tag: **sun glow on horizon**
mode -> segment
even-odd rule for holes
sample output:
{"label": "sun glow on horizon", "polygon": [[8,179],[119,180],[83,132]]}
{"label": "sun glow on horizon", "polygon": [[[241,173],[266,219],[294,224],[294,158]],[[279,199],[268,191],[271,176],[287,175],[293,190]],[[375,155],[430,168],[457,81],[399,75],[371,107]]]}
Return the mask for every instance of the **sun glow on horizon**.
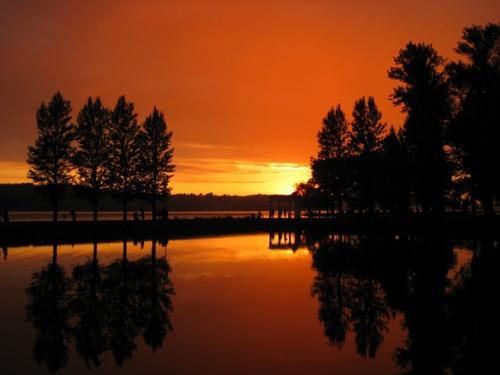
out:
{"label": "sun glow on horizon", "polygon": [[[210,193],[221,195],[225,194],[234,195],[269,194],[291,194],[294,190],[297,183],[308,180],[310,176],[309,166],[295,163],[279,162],[262,162],[242,160],[199,158],[177,158],[173,161],[177,167],[171,182],[172,194],[186,193],[203,194]],[[10,162],[0,162],[0,183],[27,183],[31,182],[27,177],[28,165],[24,163]]]}
{"label": "sun glow on horizon", "polygon": [[173,193],[204,193],[244,195],[255,194],[291,194],[294,190],[297,183],[307,180],[310,176],[309,166],[295,163],[277,162],[259,162],[243,160],[217,159],[176,159],[177,170],[172,181]]}
{"label": "sun glow on horizon", "polygon": [[106,107],[113,108],[119,96],[124,95],[134,103],[140,124],[155,106],[164,112],[168,127],[173,133],[174,163],[177,167],[172,183],[173,193],[205,193],[241,195],[256,194],[290,194],[297,183],[307,181],[310,176],[309,159],[317,153],[317,134],[330,107],[340,104],[350,120],[354,102],[361,97],[373,96],[382,115],[382,121],[398,129],[404,123],[405,114],[391,102],[390,96],[396,84],[387,74],[397,54],[409,41],[431,43],[442,56],[450,61],[458,58],[454,50],[466,25],[491,23],[500,12],[500,0],[443,0],[439,2],[403,2],[394,0],[349,2],[318,0],[309,1],[297,0],[220,0],[209,2],[202,0],[65,2],[58,0],[47,2],[29,0],[25,2],[5,1],[0,3],[0,51],[2,57],[0,97],[0,183],[27,183],[26,146],[33,143],[37,135],[36,110],[58,90],[72,103],[72,122],[89,97],[99,96]]}

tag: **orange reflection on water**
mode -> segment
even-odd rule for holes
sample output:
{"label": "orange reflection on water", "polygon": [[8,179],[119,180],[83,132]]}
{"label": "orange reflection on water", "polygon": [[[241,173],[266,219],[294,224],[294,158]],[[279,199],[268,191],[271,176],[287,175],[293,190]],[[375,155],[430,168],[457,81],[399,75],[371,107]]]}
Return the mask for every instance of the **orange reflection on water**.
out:
{"label": "orange reflection on water", "polygon": [[[334,369],[342,373],[363,374],[385,374],[399,372],[395,357],[397,349],[405,346],[407,337],[406,323],[410,316],[401,312],[401,308],[389,309],[386,317],[387,329],[382,330],[383,338],[373,358],[361,356],[354,327],[360,320],[351,320],[343,345],[332,345],[326,335],[326,325],[334,322],[331,315],[322,316],[329,302],[335,291],[330,289],[337,277],[344,279],[356,293],[363,290],[381,290],[383,282],[370,278],[363,268],[353,270],[348,262],[337,270],[335,262],[344,258],[327,258],[332,262],[325,262],[317,252],[315,259],[305,246],[295,250],[286,247],[269,249],[272,237],[268,234],[212,237],[169,241],[168,246],[156,245],[156,258],[167,260],[173,271],[168,273],[176,293],[172,297],[173,311],[170,316],[173,328],[166,336],[162,346],[154,353],[139,335],[136,339],[137,349],[119,372],[126,374],[165,372],[179,374],[274,374],[278,373],[299,374],[330,374]],[[52,246],[10,248],[7,260],[0,263],[0,292],[4,301],[0,314],[3,335],[0,339],[0,347],[4,348],[4,355],[17,361],[0,361],[3,374],[21,370],[27,373],[46,371],[30,360],[34,328],[24,320],[26,300],[25,288],[32,282],[32,276],[52,261]],[[67,277],[71,277],[75,266],[91,259],[94,248],[93,244],[59,245],[57,261]],[[99,264],[104,268],[124,256],[124,242],[98,243],[97,250]],[[151,255],[151,240],[144,243],[126,243],[126,256],[130,263]],[[456,278],[457,272],[471,260],[471,252],[464,247],[455,247],[456,264],[448,269],[447,280]],[[68,367],[63,370],[72,374],[87,373],[77,354],[72,351]],[[93,371],[99,373],[110,373],[115,369],[113,357],[106,351],[101,366]],[[319,293],[313,293],[313,285],[319,281],[326,282]],[[338,241],[340,237],[328,236],[322,246]],[[377,294],[389,307],[386,290]],[[353,237],[349,243],[358,246],[362,243],[362,239]],[[295,239],[294,235],[283,235],[284,244]],[[319,251],[319,243],[311,243],[309,248]],[[348,253],[356,248],[347,248]]]}

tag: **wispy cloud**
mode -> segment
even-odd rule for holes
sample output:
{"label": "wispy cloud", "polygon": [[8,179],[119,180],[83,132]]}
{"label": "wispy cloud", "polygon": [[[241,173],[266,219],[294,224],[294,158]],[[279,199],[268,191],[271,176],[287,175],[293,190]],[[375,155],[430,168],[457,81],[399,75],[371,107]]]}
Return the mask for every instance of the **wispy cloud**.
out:
{"label": "wispy cloud", "polygon": [[27,174],[28,168],[27,164],[20,162],[0,161],[0,183],[10,183],[29,182],[27,178]]}
{"label": "wispy cloud", "polygon": [[230,145],[219,145],[213,144],[193,143],[181,143],[176,146],[176,148],[187,148],[199,150],[205,150],[220,149],[229,150],[236,149],[236,146]]}
{"label": "wispy cloud", "polygon": [[263,193],[288,193],[292,192],[295,184],[308,179],[310,174],[309,167],[303,164],[280,162],[266,162],[247,160],[237,160],[218,158],[177,158],[177,170],[172,183],[175,192],[206,192],[240,194]]}
{"label": "wispy cloud", "polygon": [[[303,164],[280,162],[267,162],[247,160],[236,160],[220,158],[175,158],[176,170],[172,183],[173,193],[206,193],[211,192],[219,194],[292,193],[295,183],[309,179],[310,174],[309,167]],[[24,163],[4,161],[0,163],[0,183],[8,183],[29,182],[26,176],[29,167]]]}

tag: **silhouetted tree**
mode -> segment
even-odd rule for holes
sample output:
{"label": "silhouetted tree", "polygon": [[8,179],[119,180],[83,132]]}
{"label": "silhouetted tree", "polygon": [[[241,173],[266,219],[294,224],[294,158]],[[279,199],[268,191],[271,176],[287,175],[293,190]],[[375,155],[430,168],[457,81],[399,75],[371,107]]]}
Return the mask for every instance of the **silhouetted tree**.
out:
{"label": "silhouetted tree", "polygon": [[407,143],[414,189],[418,200],[421,204],[425,212],[441,213],[444,209],[444,192],[448,176],[446,169],[443,138],[445,122],[448,117],[450,108],[448,87],[442,67],[444,62],[431,45],[422,43],[416,44],[409,42],[394,59],[395,65],[388,72],[389,78],[402,82],[401,86],[396,87],[391,97],[394,104],[402,107],[403,112],[407,115],[404,127],[404,135]]}
{"label": "silhouetted tree", "polygon": [[137,123],[137,115],[134,111],[134,104],[126,101],[125,97],[121,96],[118,100],[111,116],[110,133],[110,143],[111,156],[108,166],[109,174],[109,178],[108,182],[110,187],[118,196],[122,204],[123,214],[123,221],[127,220],[128,203],[131,199],[134,192],[138,170],[140,152],[138,139],[139,131],[139,127]]}
{"label": "silhouetted tree", "polygon": [[364,207],[368,207],[371,213],[374,210],[377,174],[376,168],[378,155],[381,149],[383,136],[386,126],[380,122],[382,115],[376,105],[373,97],[369,97],[368,101],[363,97],[355,102],[353,113],[353,118],[350,135],[350,146],[356,165],[354,176],[354,181],[356,185],[356,192]]}
{"label": "silhouetted tree", "polygon": [[377,191],[377,195],[379,202],[383,208],[402,213],[407,213],[409,209],[409,183],[407,153],[406,146],[401,132],[397,133],[392,127],[382,141],[382,148],[379,159],[377,170],[378,176]]}
{"label": "silhouetted tree", "polygon": [[72,167],[71,162],[73,156],[74,150],[72,146],[74,135],[72,126],[70,122],[71,118],[71,106],[70,102],[64,99],[60,92],[57,92],[48,104],[42,103],[37,112],[37,120],[38,136],[35,141],[34,145],[28,146],[28,157],[27,162],[30,167],[28,174],[28,178],[32,179],[35,185],[41,186],[42,192],[46,194],[52,205],[53,211],[53,221],[56,222],[58,217],[58,204],[64,192],[64,188],[71,180],[70,172]]}
{"label": "silhouetted tree", "polygon": [[153,221],[156,220],[156,212],[157,200],[161,197],[166,198],[170,192],[169,181],[175,168],[172,163],[173,151],[171,144],[172,132],[167,130],[167,125],[163,113],[159,111],[155,107],[150,115],[145,120],[139,136],[140,154],[139,180],[140,185],[140,189],[151,202],[152,214]]}
{"label": "silhouetted tree", "polygon": [[312,158],[311,163],[311,167],[314,181],[318,184],[321,190],[328,196],[330,200],[336,200],[339,214],[343,213],[343,201],[346,194],[347,178],[347,166],[349,154],[349,134],[348,123],[339,104],[335,109],[331,109],[323,120],[323,125],[317,136],[319,148],[317,159]]}
{"label": "silhouetted tree", "polygon": [[108,318],[107,314],[112,312],[107,311],[104,293],[102,274],[102,267],[99,263],[97,255],[97,243],[94,241],[93,250],[93,255],[91,259],[85,263],[76,265],[73,269],[73,282],[75,287],[74,296],[71,302],[72,312],[78,319],[73,331],[76,341],[76,349],[83,358],[88,368],[90,368],[92,363],[97,368],[101,362],[100,356],[108,349]]}
{"label": "silhouetted tree", "polygon": [[68,351],[68,346],[70,342],[70,328],[69,324],[70,312],[69,304],[70,300],[69,292],[71,288],[71,280],[65,276],[64,269],[57,262],[57,244],[53,244],[53,261],[40,271],[33,274],[31,283],[26,290],[27,299],[26,314],[27,319],[37,331],[33,348],[33,355],[38,364],[45,363],[50,372],[54,372],[67,365],[69,356]]}
{"label": "silhouetted tree", "polygon": [[74,164],[77,169],[79,186],[83,188],[85,194],[91,203],[93,208],[93,217],[96,222],[98,218],[98,205],[102,189],[105,187],[107,174],[107,166],[109,162],[111,150],[110,149],[108,132],[110,123],[110,112],[103,106],[99,97],[94,101],[89,97],[87,103],[78,114],[77,123],[75,130],[75,137],[77,144],[77,148],[74,158]]}
{"label": "silhouetted tree", "polygon": [[451,137],[454,142],[461,150],[464,167],[471,177],[473,198],[477,195],[481,202],[487,215],[492,215],[494,211],[493,203],[495,191],[498,195],[500,184],[500,150],[498,146],[500,139],[500,24],[488,24],[484,26],[472,26],[464,29],[463,35],[455,51],[467,60],[448,64],[447,68],[458,105],[451,130]]}
{"label": "silhouetted tree", "polygon": [[475,188],[470,174],[468,168],[465,167],[463,161],[464,155],[462,149],[453,144],[446,148],[447,160],[451,173],[451,179],[446,198],[449,206],[453,210],[461,210],[464,212],[469,212],[469,206],[471,206],[472,215],[476,215],[476,203],[473,197],[477,196]]}
{"label": "silhouetted tree", "polygon": [[297,184],[296,188],[293,194],[299,202],[300,206],[302,210],[307,210],[307,215],[310,217],[314,216],[316,212],[320,211],[325,205],[325,197],[316,182],[311,178],[305,184],[304,182]]}

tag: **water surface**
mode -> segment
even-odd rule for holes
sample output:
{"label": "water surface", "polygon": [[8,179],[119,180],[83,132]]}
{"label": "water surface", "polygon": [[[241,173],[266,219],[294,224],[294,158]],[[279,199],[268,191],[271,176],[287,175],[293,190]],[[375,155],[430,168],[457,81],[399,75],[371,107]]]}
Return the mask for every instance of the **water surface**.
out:
{"label": "water surface", "polygon": [[492,288],[492,262],[498,259],[497,242],[492,240],[459,241],[438,237],[343,236],[332,234],[276,233],[179,240],[163,243],[150,241],[4,248],[0,269],[0,373],[5,374],[57,373],[66,374],[102,373],[145,374],[161,373],[178,374],[375,374],[460,372],[476,365],[488,355],[488,348],[481,340],[487,338],[492,315],[487,294]]}

